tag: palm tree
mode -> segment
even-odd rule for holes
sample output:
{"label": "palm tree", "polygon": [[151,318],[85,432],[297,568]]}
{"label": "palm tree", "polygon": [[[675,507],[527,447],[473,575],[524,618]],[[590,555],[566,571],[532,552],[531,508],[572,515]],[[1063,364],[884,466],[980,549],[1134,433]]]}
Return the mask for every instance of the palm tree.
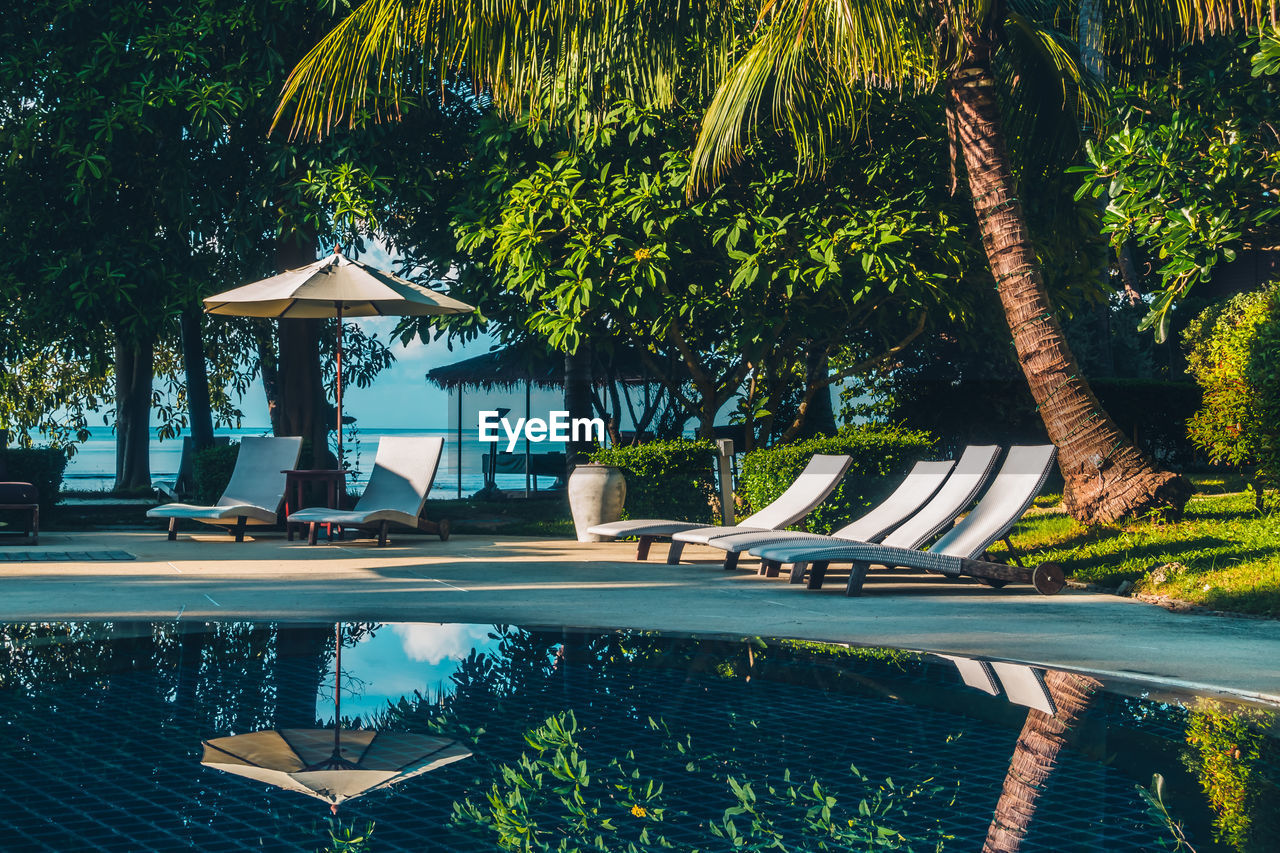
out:
{"label": "palm tree", "polygon": [[1103,686],[1093,677],[1050,669],[1044,675],[1044,684],[1053,700],[1055,714],[1048,714],[1036,709],[1029,709],[1014,750],[983,848],[983,853],[1015,853],[1020,849],[1033,821],[1040,794],[1056,767],[1059,753],[1067,744],[1068,737],[1092,704],[1094,694]]}
{"label": "palm tree", "polygon": [[[584,95],[631,93],[665,104],[676,98],[674,81],[688,76],[690,55],[699,56],[696,79],[711,98],[697,146],[694,187],[723,178],[761,123],[791,134],[802,157],[819,167],[829,139],[849,131],[864,113],[860,93],[872,88],[944,92],[948,102],[947,132],[968,187],[987,257],[1018,356],[1049,437],[1058,446],[1068,512],[1089,524],[1155,509],[1181,510],[1191,492],[1184,478],[1157,469],[1121,432],[1100,405],[1066,343],[1030,237],[1010,154],[1003,103],[1026,135],[1041,107],[1060,110],[1072,97],[1089,109],[1092,82],[1076,61],[1077,49],[1068,33],[1077,33],[1082,4],[1088,19],[1108,22],[1094,46],[1120,58],[1120,67],[1140,67],[1173,40],[1249,25],[1274,12],[1277,0],[762,0],[559,0],[367,0],[307,55],[290,76],[281,105],[293,108],[293,132],[322,133],[336,122],[370,110],[393,117],[401,91],[422,81],[412,70],[440,69],[461,71],[501,109],[516,114],[538,102],[530,92],[559,92],[566,111]],[[744,20],[758,21],[751,38],[741,38]],[[1044,99],[1045,83],[1056,88],[1057,98]]]}

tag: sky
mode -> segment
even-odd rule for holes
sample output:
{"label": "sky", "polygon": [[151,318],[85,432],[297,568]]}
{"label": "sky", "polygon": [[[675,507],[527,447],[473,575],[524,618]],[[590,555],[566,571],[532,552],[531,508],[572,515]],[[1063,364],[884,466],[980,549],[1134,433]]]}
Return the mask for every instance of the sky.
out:
{"label": "sky", "polygon": [[[488,636],[496,630],[494,626],[477,624],[387,623],[354,647],[343,651],[343,680],[342,711],[345,716],[367,718],[369,714],[386,709],[388,702],[396,703],[403,696],[412,699],[415,690],[426,696],[434,696],[442,691],[453,692],[450,677],[473,648],[482,651],[494,651],[498,642]],[[318,718],[331,720],[333,715],[331,688],[326,681],[317,699]]]}
{"label": "sky", "polygon": [[[405,428],[444,429],[449,427],[449,394],[425,379],[428,370],[488,352],[492,343],[487,337],[462,346],[455,345],[451,352],[443,341],[424,343],[416,339],[406,347],[397,342],[390,346],[397,361],[378,375],[368,388],[347,387],[344,391],[344,412],[355,417],[361,426],[395,429]],[[260,381],[255,381],[251,390],[240,402],[245,426],[261,426],[269,423],[264,392]],[[367,333],[376,333],[379,340],[387,341],[397,322],[396,318],[362,318],[348,322],[359,325]]]}

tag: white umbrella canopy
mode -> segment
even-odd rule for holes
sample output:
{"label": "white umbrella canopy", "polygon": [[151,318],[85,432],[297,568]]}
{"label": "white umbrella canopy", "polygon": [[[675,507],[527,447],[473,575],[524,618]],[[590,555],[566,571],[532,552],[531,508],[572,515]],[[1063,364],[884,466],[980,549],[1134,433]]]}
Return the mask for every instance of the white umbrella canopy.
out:
{"label": "white umbrella canopy", "polygon": [[455,739],[422,734],[341,729],[342,630],[341,623],[335,625],[334,720],[333,729],[267,729],[202,741],[202,765],[301,793],[329,802],[335,815],[339,803],[472,756],[472,752]]}
{"label": "white umbrella canopy", "polygon": [[305,319],[368,316],[422,316],[466,313],[476,310],[471,305],[351,259],[336,250],[333,254],[311,264],[205,298],[203,302],[207,313],[279,319],[290,318]]}
{"label": "white umbrella canopy", "polygon": [[308,795],[329,803],[334,810],[341,802],[428,772],[471,756],[471,752],[455,740],[413,733],[386,733],[367,730],[293,729],[272,729],[203,741],[202,765]]}
{"label": "white umbrella canopy", "polygon": [[333,254],[308,265],[207,297],[203,301],[206,313],[274,319],[313,319],[336,318],[338,322],[335,401],[337,412],[338,465],[343,468],[342,398],[342,324],[344,317],[373,316],[426,316],[468,313],[477,309],[473,306],[344,256],[336,247]]}

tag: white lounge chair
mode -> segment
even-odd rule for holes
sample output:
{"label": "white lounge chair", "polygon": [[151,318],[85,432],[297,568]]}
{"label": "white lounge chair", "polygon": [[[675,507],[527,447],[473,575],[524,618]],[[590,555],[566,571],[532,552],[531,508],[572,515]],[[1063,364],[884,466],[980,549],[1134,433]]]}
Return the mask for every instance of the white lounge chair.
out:
{"label": "white lounge chair", "polygon": [[431,522],[421,516],[442,456],[443,437],[382,437],[379,442],[372,472],[365,490],[353,510],[313,507],[300,510],[289,515],[288,523],[304,523],[308,525],[308,544],[315,545],[317,540],[317,526],[321,524],[337,525],[341,527],[377,531],[379,547],[386,545],[389,524],[396,524],[438,534],[441,540],[448,540],[450,524],[446,521]]}
{"label": "white lounge chair", "polygon": [[[726,535],[730,533],[769,530],[785,527],[798,521],[824,500],[842,480],[852,461],[850,456],[815,454],[788,488],[769,505],[733,526],[710,527],[697,523],[657,519],[636,519],[607,523],[589,528],[590,533],[615,538],[638,536],[636,560],[647,559],[650,546],[656,538],[694,531],[709,538],[714,535]],[[672,540],[666,561],[671,564],[678,563],[685,541]]]}
{"label": "white lounge chair", "polygon": [[[918,547],[954,520],[974,499],[989,477],[999,452],[998,446],[973,446],[965,449],[958,462],[920,462],[891,496],[869,513],[828,536],[800,531],[783,531],[740,534],[712,539],[707,544],[727,551],[725,569],[734,568],[742,552],[756,553],[763,547],[794,543],[798,545],[836,540],[867,542],[887,541],[905,547]],[[777,576],[779,564],[761,564],[759,574]],[[792,582],[799,583],[805,567],[801,566],[790,575]]]}
{"label": "white lounge chair", "polygon": [[1040,490],[1054,462],[1056,448],[1052,445],[1018,446],[1010,448],[1002,467],[978,505],[926,551],[892,545],[888,538],[879,544],[825,542],[795,545],[786,544],[758,549],[762,560],[777,562],[809,562],[809,589],[820,588],[829,562],[850,562],[852,566],[846,590],[847,596],[859,595],[870,565],[917,568],[952,576],[969,575],[998,588],[1011,581],[1032,583],[1041,594],[1055,594],[1066,584],[1060,566],[1046,562],[1032,570],[979,559],[991,544],[1005,535],[1029,507]]}
{"label": "white lounge chair", "polygon": [[169,518],[168,540],[176,540],[178,519],[188,519],[226,528],[233,533],[237,542],[243,542],[246,525],[275,524],[285,490],[286,476],[282,471],[296,467],[301,451],[301,437],[246,437],[241,440],[234,470],[225,492],[215,506],[202,506],[183,503],[170,503],[148,510],[147,518]]}

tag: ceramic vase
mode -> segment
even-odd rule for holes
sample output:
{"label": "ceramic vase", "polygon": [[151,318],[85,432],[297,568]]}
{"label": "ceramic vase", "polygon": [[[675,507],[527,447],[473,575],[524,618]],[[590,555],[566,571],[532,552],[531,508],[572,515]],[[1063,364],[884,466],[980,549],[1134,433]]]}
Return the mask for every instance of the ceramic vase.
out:
{"label": "ceramic vase", "polygon": [[608,538],[586,532],[591,526],[620,520],[626,493],[626,482],[621,470],[615,467],[591,463],[575,467],[569,477],[567,490],[578,542],[599,542]]}

